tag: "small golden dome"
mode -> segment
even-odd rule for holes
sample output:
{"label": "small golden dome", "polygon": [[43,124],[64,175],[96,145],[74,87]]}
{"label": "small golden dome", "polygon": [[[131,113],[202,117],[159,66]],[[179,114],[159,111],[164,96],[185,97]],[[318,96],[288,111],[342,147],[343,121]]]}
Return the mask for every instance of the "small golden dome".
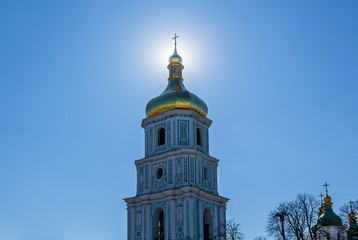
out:
{"label": "small golden dome", "polygon": [[330,203],[332,199],[331,198],[329,195],[326,195],[324,199],[325,204],[326,203]]}
{"label": "small golden dome", "polygon": [[182,60],[181,56],[177,53],[176,47],[175,45],[175,49],[173,54],[169,59],[169,64],[174,63],[178,63],[182,64]]}
{"label": "small golden dome", "polygon": [[324,199],[324,208],[327,209],[332,209],[333,202],[332,204],[331,200],[332,200],[330,196],[327,194],[326,195]]}

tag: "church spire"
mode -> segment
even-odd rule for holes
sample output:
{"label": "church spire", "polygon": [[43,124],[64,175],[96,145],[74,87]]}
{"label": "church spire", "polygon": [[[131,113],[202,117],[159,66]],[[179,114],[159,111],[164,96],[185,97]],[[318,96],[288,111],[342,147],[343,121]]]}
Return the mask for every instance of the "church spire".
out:
{"label": "church spire", "polygon": [[324,202],[323,204],[325,209],[332,209],[333,202],[332,204],[331,199],[331,198],[328,194],[328,186],[330,186],[329,183],[328,185],[326,181],[324,185],[323,185],[326,189],[326,196],[324,198]]}
{"label": "church spire", "polygon": [[182,63],[182,59],[180,55],[177,52],[177,38],[179,37],[175,32],[175,36],[172,38],[174,41],[174,51],[173,55],[169,58],[169,64],[174,63],[180,63],[180,64]]}
{"label": "church spire", "polygon": [[340,217],[333,212],[331,198],[328,194],[328,188],[327,188],[329,185],[325,182],[326,183],[322,186],[326,187],[326,196],[325,194],[323,205],[323,212],[320,216],[317,222],[317,225],[320,226],[342,226],[342,221]]}
{"label": "church spire", "polygon": [[177,36],[175,32],[175,36],[171,39],[174,39],[175,41],[175,48],[174,53],[177,54],[177,50],[176,45],[177,47],[176,39],[180,36],[179,35]]}
{"label": "church spire", "polygon": [[175,42],[174,43],[174,51],[173,55],[169,58],[169,64],[167,68],[168,68],[169,72],[169,76],[168,80],[172,79],[173,78],[178,78],[182,80],[183,80],[182,75],[182,71],[184,68],[184,66],[182,64],[182,60],[181,56],[177,53],[177,38],[179,37],[175,32],[175,36],[172,38]]}
{"label": "church spire", "polygon": [[167,67],[169,71],[168,85],[167,86],[163,93],[149,101],[146,107],[146,111],[147,117],[151,117],[173,109],[189,109],[193,110],[206,117],[208,110],[206,103],[196,95],[190,92],[185,88],[182,75],[182,70],[185,68],[182,64],[182,60],[181,56],[177,52],[177,38],[179,37],[176,33],[173,38],[174,42],[174,51],[173,55],[169,59],[169,64]]}
{"label": "church spire", "polygon": [[329,183],[328,185],[326,181],[324,185],[323,185],[326,189],[326,195],[328,195],[328,186],[330,186]]}
{"label": "church spire", "polygon": [[357,224],[356,221],[356,214],[354,213],[352,205],[354,203],[351,201],[348,203],[350,204],[350,208],[349,219],[350,224]]}

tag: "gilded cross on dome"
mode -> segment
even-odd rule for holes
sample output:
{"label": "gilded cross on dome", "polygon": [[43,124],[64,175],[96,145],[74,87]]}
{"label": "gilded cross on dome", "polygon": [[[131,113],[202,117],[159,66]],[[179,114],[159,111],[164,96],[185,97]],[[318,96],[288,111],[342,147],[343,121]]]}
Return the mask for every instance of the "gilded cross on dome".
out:
{"label": "gilded cross on dome", "polygon": [[321,200],[321,203],[323,203],[323,199],[324,195],[321,193],[319,196]]}
{"label": "gilded cross on dome", "polygon": [[174,39],[175,41],[175,47],[177,45],[176,40],[178,37],[180,37],[176,35],[176,32],[175,35],[172,39]]}
{"label": "gilded cross on dome", "polygon": [[326,181],[324,185],[323,185],[326,189],[326,193],[328,196],[328,186],[330,186],[329,183],[328,185]]}

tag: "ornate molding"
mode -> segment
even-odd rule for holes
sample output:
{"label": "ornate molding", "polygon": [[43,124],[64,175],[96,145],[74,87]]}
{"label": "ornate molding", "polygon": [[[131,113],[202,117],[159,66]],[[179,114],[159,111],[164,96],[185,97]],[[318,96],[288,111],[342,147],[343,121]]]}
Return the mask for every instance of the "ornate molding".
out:
{"label": "ornate molding", "polygon": [[151,215],[153,215],[155,210],[159,208],[163,210],[164,214],[166,214],[166,207],[167,205],[165,201],[159,201],[161,202],[156,202],[151,204]]}

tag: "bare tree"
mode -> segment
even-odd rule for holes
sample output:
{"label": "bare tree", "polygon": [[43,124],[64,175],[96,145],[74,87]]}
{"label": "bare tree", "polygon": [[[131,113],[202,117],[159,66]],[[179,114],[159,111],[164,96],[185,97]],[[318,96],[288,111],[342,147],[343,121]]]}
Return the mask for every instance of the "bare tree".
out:
{"label": "bare tree", "polygon": [[312,230],[313,227],[316,223],[318,218],[317,209],[319,208],[320,204],[320,203],[316,197],[316,196],[305,193],[298,195],[296,201],[298,201],[299,206],[301,211],[302,211],[305,223],[306,229],[305,227],[304,235],[309,236],[310,239],[314,239],[314,233]]}
{"label": "bare tree", "polygon": [[[349,204],[345,204],[339,208],[339,216],[341,217],[343,225],[347,226],[349,225],[348,214],[350,211],[350,206]],[[358,200],[357,200],[352,203],[352,208],[355,213],[358,213]]]}
{"label": "bare tree", "polygon": [[306,225],[304,219],[302,210],[301,210],[299,202],[298,203],[297,199],[294,201],[288,202],[287,207],[287,221],[289,226],[288,231],[292,236],[295,236],[295,238],[301,240],[305,240],[305,233],[304,235]]}
{"label": "bare tree", "polygon": [[232,219],[228,221],[227,220],[226,224],[223,223],[219,232],[217,238],[225,240],[240,240],[244,239],[244,236],[242,232],[241,231],[241,227],[239,223],[238,223],[234,221],[236,220]]}
{"label": "bare tree", "polygon": [[311,229],[317,220],[318,216],[316,210],[318,209],[319,203],[315,196],[305,193],[299,194],[295,200],[288,202],[280,203],[278,207],[271,211],[268,217],[267,225],[266,230],[269,236],[277,239],[290,240],[292,239],[303,240],[313,239],[313,233]]}
{"label": "bare tree", "polygon": [[288,203],[286,202],[282,203],[280,203],[278,207],[277,207],[269,213],[266,229],[267,232],[269,237],[275,237],[276,239],[280,239],[287,240],[292,238],[289,234],[288,229],[289,228],[288,223],[285,218],[287,217]]}

